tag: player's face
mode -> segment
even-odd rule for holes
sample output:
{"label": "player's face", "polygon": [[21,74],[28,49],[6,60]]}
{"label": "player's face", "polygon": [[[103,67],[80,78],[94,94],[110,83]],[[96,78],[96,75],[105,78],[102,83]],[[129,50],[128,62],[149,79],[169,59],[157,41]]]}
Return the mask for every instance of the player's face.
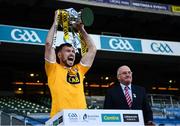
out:
{"label": "player's face", "polygon": [[73,47],[64,46],[60,52],[60,63],[65,65],[65,66],[69,67],[73,66],[75,59],[75,51]]}

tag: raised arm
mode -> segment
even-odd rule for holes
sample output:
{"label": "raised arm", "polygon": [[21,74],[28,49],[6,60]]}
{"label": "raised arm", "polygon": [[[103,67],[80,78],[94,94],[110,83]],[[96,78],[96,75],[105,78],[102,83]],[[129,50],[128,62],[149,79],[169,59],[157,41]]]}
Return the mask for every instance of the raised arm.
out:
{"label": "raised arm", "polygon": [[53,38],[55,31],[55,29],[57,21],[56,22],[57,16],[57,11],[55,12],[54,21],[50,29],[46,38],[45,49],[45,60],[49,61],[50,62],[55,63],[56,61],[56,57],[55,50],[52,46],[53,42]]}
{"label": "raised arm", "polygon": [[94,60],[97,50],[95,44],[92,39],[88,34],[84,28],[84,25],[82,24],[80,24],[78,28],[79,32],[82,34],[83,40],[87,45],[88,49],[88,51],[83,57],[82,56],[81,63],[87,66],[91,67],[92,64]]}

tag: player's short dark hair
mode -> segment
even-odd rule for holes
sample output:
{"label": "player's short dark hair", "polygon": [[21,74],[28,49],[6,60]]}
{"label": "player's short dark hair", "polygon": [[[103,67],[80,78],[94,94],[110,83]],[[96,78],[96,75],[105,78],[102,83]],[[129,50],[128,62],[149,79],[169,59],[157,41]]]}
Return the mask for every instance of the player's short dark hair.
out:
{"label": "player's short dark hair", "polygon": [[[72,47],[72,45],[68,43],[64,43],[59,46],[55,48],[56,57],[58,57],[57,55],[59,51],[61,51],[63,47],[67,46],[68,47]],[[59,59],[57,58],[56,58],[56,62],[59,63],[60,63]]]}
{"label": "player's short dark hair", "polygon": [[64,43],[60,45],[61,46],[56,47],[55,52],[56,52],[56,56],[58,52],[61,51],[64,46],[71,47],[73,46],[69,43]]}

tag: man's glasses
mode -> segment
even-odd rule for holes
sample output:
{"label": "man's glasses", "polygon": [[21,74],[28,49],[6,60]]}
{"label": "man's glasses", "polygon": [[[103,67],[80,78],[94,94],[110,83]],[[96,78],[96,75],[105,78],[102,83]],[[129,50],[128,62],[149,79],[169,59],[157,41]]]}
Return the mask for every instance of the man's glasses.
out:
{"label": "man's glasses", "polygon": [[132,75],[132,72],[130,71],[125,72],[119,73],[119,75],[128,75],[126,74]]}

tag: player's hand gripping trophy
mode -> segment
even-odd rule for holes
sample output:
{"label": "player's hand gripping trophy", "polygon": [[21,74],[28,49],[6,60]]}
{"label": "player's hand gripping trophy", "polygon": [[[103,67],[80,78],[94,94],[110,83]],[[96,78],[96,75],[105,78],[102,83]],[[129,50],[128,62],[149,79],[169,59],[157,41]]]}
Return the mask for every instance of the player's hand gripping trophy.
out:
{"label": "player's hand gripping trophy", "polygon": [[[57,11],[58,15],[56,19],[56,26],[55,30],[56,30],[54,34],[53,41],[53,47],[54,49],[57,45],[56,39],[58,26],[61,26],[63,28],[64,36],[64,42],[68,42],[71,43],[76,50],[77,52],[77,41],[80,41],[81,45],[81,50],[86,50],[85,47],[84,43],[81,39],[81,37],[80,33],[77,34],[74,29],[74,27],[78,24],[82,23],[85,26],[91,26],[93,22],[94,18],[94,16],[92,10],[89,8],[85,8],[78,12],[74,9],[73,8],[69,8],[67,9],[60,9]],[[69,31],[69,29],[72,34],[72,38],[70,38]]]}

